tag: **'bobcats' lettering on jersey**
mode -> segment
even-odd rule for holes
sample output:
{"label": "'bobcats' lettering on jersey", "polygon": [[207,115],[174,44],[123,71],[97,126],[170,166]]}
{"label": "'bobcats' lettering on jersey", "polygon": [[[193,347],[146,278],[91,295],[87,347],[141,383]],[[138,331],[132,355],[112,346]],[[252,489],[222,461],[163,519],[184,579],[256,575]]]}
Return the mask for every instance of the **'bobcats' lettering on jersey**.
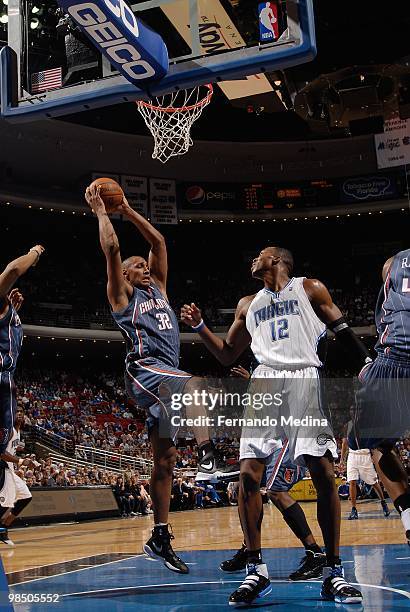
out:
{"label": "'bobcats' lettering on jersey", "polygon": [[268,321],[277,317],[281,317],[289,315],[296,315],[300,316],[298,300],[293,299],[291,300],[287,300],[274,302],[254,312],[254,315],[256,327],[258,327],[261,322]]}

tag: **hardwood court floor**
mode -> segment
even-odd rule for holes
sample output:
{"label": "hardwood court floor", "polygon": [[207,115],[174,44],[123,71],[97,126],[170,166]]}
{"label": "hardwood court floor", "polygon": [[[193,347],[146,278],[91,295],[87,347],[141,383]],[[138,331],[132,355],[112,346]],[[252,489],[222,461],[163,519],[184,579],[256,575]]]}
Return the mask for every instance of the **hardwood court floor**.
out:
{"label": "hardwood court floor", "polygon": [[[81,558],[85,559],[95,555],[134,555],[142,552],[142,546],[149,537],[153,522],[152,515],[130,519],[114,519],[75,524],[62,524],[11,530],[10,534],[16,545],[14,549],[2,544],[0,552],[7,574],[25,571],[27,578],[41,575],[41,567],[77,560],[77,568]],[[169,516],[175,537],[174,546],[176,550],[211,550],[234,549],[240,546],[242,539],[236,507],[228,507],[173,513]],[[387,519],[383,516],[379,502],[358,503],[359,521],[346,521],[351,506],[346,502],[342,502],[342,531],[341,544],[345,546],[355,545],[400,544],[404,546],[405,540],[400,517],[389,502],[392,514]],[[263,547],[268,548],[287,548],[300,546],[299,542],[290,531],[274,506],[264,505],[265,513],[263,528]],[[322,544],[322,539],[316,519],[316,503],[301,503],[316,539]]]}

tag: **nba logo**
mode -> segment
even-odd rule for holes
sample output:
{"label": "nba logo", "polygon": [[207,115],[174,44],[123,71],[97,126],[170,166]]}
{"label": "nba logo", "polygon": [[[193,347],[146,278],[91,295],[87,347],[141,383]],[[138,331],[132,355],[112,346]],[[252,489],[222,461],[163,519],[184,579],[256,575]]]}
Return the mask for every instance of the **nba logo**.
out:
{"label": "nba logo", "polygon": [[277,40],[279,36],[278,11],[278,5],[274,2],[263,2],[258,5],[259,20],[260,42],[269,42]]}

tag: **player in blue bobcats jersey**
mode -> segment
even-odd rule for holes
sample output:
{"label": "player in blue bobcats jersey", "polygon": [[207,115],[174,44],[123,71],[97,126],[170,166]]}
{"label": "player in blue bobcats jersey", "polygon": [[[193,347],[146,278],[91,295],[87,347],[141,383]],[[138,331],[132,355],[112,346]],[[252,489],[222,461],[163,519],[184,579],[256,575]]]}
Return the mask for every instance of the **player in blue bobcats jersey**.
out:
{"label": "player in blue bobcats jersey", "polygon": [[[140,256],[132,256],[122,262],[118,239],[96,186],[89,186],[86,191],[86,200],[98,218],[101,247],[106,257],[108,282],[107,293],[113,316],[125,339],[127,347],[125,378],[127,393],[139,406],[147,410],[150,439],[153,451],[154,464],[150,484],[150,493],[153,503],[155,525],[151,538],[144,546],[144,551],[153,558],[162,560],[168,569],[185,574],[189,572],[188,567],[173,551],[170,541],[173,537],[168,530],[168,518],[173,471],[176,459],[175,439],[177,430],[170,400],[174,394],[193,393],[201,387],[202,381],[179,369],[180,336],[177,318],[168,302],[166,285],[168,268],[166,243],[162,235],[144,218],[130,207],[125,199],[115,211],[133,223],[151,247],[148,260]],[[194,432],[199,449],[198,468],[203,472],[213,473],[224,467],[205,427],[195,427]],[[201,408],[187,408],[187,416],[197,416]]]}
{"label": "player in blue bobcats jersey", "polygon": [[375,312],[375,317],[378,334],[376,346],[377,357],[372,363],[364,367],[359,376],[363,385],[357,395],[357,414],[349,440],[349,446],[354,449],[365,447],[371,449],[373,461],[379,476],[401,517],[405,529],[407,540],[410,545],[410,494],[407,474],[394,449],[396,442],[410,428],[410,248],[398,253],[386,262],[382,271],[383,284],[378,299]]}
{"label": "player in blue bobcats jersey", "polygon": [[45,249],[40,245],[36,245],[26,254],[10,262],[0,275],[0,454],[4,453],[12,436],[17,403],[16,398],[16,390],[14,380],[14,374],[21,348],[23,335],[20,319],[17,313],[22,303],[22,296],[17,288],[11,291],[13,286],[20,277],[26,273],[28,269],[37,263]]}

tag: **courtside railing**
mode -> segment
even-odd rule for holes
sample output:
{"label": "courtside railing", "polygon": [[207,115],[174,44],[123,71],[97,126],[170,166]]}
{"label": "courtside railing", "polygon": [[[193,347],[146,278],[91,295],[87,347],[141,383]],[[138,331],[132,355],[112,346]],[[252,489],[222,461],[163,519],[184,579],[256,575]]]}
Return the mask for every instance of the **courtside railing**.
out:
{"label": "courtside railing", "polygon": [[88,465],[94,465],[122,472],[126,471],[127,468],[145,475],[150,476],[152,471],[153,463],[151,459],[140,457],[130,456],[110,451],[103,450],[81,445],[77,445],[75,449],[75,458],[79,460],[87,462]]}
{"label": "courtside railing", "polygon": [[[102,465],[95,463],[91,465],[89,461],[84,461],[77,458],[73,458],[67,457],[58,453],[52,452],[49,455],[53,462],[57,464],[62,464],[66,467],[71,469],[88,468],[92,466],[99,468],[99,470],[104,471],[110,472],[119,475],[123,475],[127,470],[124,468],[121,469],[117,467],[107,466],[105,469]],[[150,473],[144,473],[137,468],[135,470],[139,472],[139,480],[148,480],[150,477]],[[130,469],[134,472],[134,468]]]}

